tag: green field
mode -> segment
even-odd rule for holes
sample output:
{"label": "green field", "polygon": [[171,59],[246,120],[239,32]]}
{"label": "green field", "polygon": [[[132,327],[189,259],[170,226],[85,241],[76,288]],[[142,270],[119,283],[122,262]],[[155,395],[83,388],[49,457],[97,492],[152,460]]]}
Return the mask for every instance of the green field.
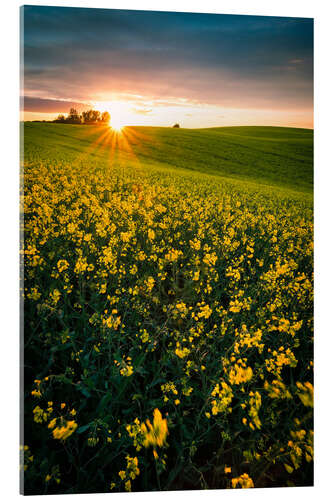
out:
{"label": "green field", "polygon": [[[230,127],[203,129],[174,129],[151,127],[128,127],[125,131],[127,139],[138,162],[150,166],[182,169],[236,179],[252,181],[256,183],[279,186],[298,191],[311,192],[313,184],[313,130],[276,127]],[[106,139],[97,142],[105,132],[105,128],[89,126],[26,123],[25,130],[26,155],[29,160],[33,152],[48,160],[61,158],[72,157],[87,150],[94,160],[110,161],[109,145]],[[121,152],[125,158],[129,156],[124,145],[120,144],[117,160],[121,159]]]}
{"label": "green field", "polygon": [[24,214],[24,349],[25,382],[24,393],[24,487],[27,494],[255,487],[306,486],[313,481],[313,130],[272,127],[229,127],[206,129],[183,129],[129,127],[117,134],[108,127],[25,122],[22,137],[24,141],[22,199]]}

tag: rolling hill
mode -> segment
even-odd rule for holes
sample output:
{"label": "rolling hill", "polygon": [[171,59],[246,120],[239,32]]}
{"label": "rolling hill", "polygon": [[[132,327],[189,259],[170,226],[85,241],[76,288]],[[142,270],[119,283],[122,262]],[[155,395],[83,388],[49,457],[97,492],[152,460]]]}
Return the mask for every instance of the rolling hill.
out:
{"label": "rolling hill", "polygon": [[88,155],[96,161],[115,163],[133,162],[142,166],[193,171],[226,178],[279,187],[311,194],[313,186],[313,130],[279,127],[230,127],[199,129],[178,129],[159,127],[126,127],[121,134],[112,133],[110,127],[85,126],[27,122],[24,126],[25,160],[32,161],[34,157],[43,158],[48,161],[63,159],[67,161],[82,159]]}

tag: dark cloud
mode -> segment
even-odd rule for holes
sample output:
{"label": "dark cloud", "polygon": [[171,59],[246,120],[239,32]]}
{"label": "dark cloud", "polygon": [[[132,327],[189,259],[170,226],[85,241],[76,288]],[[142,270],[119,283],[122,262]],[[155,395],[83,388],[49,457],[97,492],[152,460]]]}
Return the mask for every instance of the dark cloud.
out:
{"label": "dark cloud", "polygon": [[58,100],[54,99],[45,99],[33,97],[25,96],[23,102],[24,111],[30,112],[34,112],[55,113],[55,112],[64,113],[69,112],[70,108],[74,108],[81,112],[91,107],[89,104],[71,101]]}
{"label": "dark cloud", "polygon": [[115,93],[133,93],[156,99],[166,97],[173,99],[186,98],[200,102],[238,107],[312,106],[313,84],[313,19],[174,13],[28,6],[24,8],[25,93],[61,99],[96,100],[100,94]]}

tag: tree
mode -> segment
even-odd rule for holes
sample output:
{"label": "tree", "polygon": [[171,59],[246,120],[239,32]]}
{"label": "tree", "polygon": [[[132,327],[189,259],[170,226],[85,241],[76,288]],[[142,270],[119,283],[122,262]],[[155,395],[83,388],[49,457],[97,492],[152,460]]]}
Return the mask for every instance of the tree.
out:
{"label": "tree", "polygon": [[101,116],[100,112],[96,110],[92,110],[92,122],[94,122],[94,123],[99,121],[100,120],[100,116]]}
{"label": "tree", "polygon": [[99,111],[92,109],[87,110],[82,112],[82,115],[79,115],[78,111],[74,108],[71,108],[66,118],[63,114],[59,114],[57,118],[53,121],[56,123],[83,124],[81,123],[88,124],[108,124],[111,118],[109,112],[105,111],[102,113]]}
{"label": "tree", "polygon": [[101,116],[101,121],[106,124],[108,124],[109,123],[111,118],[110,113],[109,113],[106,111],[104,111]]}
{"label": "tree", "polygon": [[66,119],[64,115],[63,114],[59,114],[56,120],[54,121],[60,123],[65,123]]}
{"label": "tree", "polygon": [[101,118],[100,112],[96,110],[90,109],[91,110],[84,111],[82,114],[82,116],[84,123],[95,123],[101,120],[100,116]]}
{"label": "tree", "polygon": [[81,123],[81,118],[76,109],[71,107],[67,118],[66,121],[70,123]]}
{"label": "tree", "polygon": [[89,121],[90,111],[83,111],[82,114],[82,119],[84,123],[90,122]]}
{"label": "tree", "polygon": [[173,128],[180,128],[180,125],[177,123],[173,125]]}

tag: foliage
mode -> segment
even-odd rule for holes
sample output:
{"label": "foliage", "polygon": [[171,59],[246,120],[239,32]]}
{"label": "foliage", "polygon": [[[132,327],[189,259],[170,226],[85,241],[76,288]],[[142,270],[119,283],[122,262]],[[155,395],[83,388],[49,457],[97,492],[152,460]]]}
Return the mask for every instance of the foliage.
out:
{"label": "foliage", "polygon": [[99,111],[91,109],[83,111],[81,116],[75,108],[71,108],[66,118],[63,114],[58,115],[57,119],[53,121],[56,123],[81,124],[109,124],[111,118],[109,113],[105,110],[102,114]]}

